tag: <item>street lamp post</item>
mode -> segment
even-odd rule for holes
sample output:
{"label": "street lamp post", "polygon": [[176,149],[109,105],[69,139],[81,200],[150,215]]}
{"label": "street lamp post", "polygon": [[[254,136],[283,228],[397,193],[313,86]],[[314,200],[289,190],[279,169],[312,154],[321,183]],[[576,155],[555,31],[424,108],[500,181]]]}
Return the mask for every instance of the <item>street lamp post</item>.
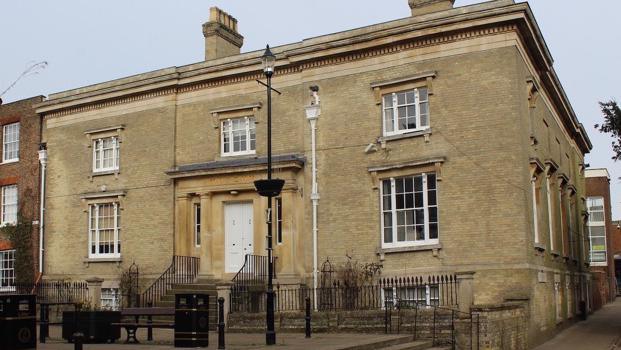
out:
{"label": "street lamp post", "polygon": [[268,45],[262,58],[263,67],[264,73],[267,79],[267,85],[263,84],[267,89],[267,180],[258,180],[254,182],[257,191],[260,195],[268,198],[268,206],[266,218],[267,228],[268,273],[266,316],[266,323],[267,327],[266,334],[266,345],[274,345],[276,342],[276,338],[274,316],[274,299],[273,280],[274,264],[273,260],[272,225],[272,198],[279,195],[284,184],[284,180],[278,179],[272,179],[271,118],[272,107],[271,102],[271,91],[272,93],[271,81],[274,71],[275,63],[276,59]]}

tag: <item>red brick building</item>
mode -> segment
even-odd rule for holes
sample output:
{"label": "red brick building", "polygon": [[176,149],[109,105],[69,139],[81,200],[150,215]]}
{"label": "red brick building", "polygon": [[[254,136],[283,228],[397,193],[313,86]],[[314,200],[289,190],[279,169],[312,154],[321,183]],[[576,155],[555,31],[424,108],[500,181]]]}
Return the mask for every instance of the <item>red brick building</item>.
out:
{"label": "red brick building", "polygon": [[[32,222],[31,233],[33,276],[37,277],[38,267],[38,249],[40,181],[40,175],[38,155],[41,137],[41,121],[32,106],[43,101],[43,95],[14,102],[0,105],[0,151],[1,155],[0,172],[0,225],[4,227],[17,223],[19,217],[25,223]],[[0,229],[0,288],[9,286],[17,280],[23,280],[23,277],[16,276],[15,262],[16,258],[16,248]]]}
{"label": "red brick building", "polygon": [[621,220],[617,220],[612,222],[611,246],[611,250],[613,255],[615,269],[616,289],[616,294],[621,296]]}
{"label": "red brick building", "polygon": [[610,177],[607,169],[589,169],[585,171],[586,183],[586,196],[588,215],[587,229],[590,251],[590,266],[593,277],[593,287],[592,304],[594,309],[598,309],[603,305],[614,300],[616,296],[615,262],[614,258],[615,252],[613,248],[615,242],[613,238],[618,229],[612,224],[611,211],[610,188]]}

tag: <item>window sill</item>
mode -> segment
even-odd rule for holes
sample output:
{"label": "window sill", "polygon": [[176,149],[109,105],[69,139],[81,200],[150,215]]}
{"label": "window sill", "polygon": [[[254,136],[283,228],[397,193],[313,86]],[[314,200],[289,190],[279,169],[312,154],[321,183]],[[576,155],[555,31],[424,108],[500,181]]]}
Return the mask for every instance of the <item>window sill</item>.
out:
{"label": "window sill", "polygon": [[256,151],[251,151],[253,152],[249,152],[231,153],[221,153],[221,155],[219,155],[223,158],[242,157],[247,157],[256,156]]}
{"label": "window sill", "polygon": [[9,164],[18,163],[19,161],[19,159],[16,159],[12,160],[6,160],[1,162],[0,165]]}
{"label": "window sill", "polygon": [[402,253],[403,252],[426,251],[437,250],[442,249],[442,245],[439,243],[435,244],[431,244],[414,246],[399,247],[389,248],[381,248],[378,253],[381,254]]}
{"label": "window sill", "polygon": [[410,138],[416,137],[423,136],[427,137],[432,134],[432,132],[431,128],[425,128],[427,129],[413,131],[409,132],[404,132],[404,133],[385,136],[380,137],[380,141],[391,141]]}
{"label": "window sill", "polygon": [[591,262],[590,265],[592,267],[604,267],[609,265],[605,262]]}
{"label": "window sill", "polygon": [[118,263],[122,262],[122,258],[120,257],[116,258],[87,258],[82,261],[87,264],[94,263]]}
{"label": "window sill", "polygon": [[119,174],[119,170],[118,169],[116,170],[112,170],[100,171],[92,172],[91,176],[94,177],[98,176],[111,175],[115,175]]}
{"label": "window sill", "polygon": [[541,243],[535,243],[534,246],[535,250],[542,252],[544,252],[546,249],[545,245]]}

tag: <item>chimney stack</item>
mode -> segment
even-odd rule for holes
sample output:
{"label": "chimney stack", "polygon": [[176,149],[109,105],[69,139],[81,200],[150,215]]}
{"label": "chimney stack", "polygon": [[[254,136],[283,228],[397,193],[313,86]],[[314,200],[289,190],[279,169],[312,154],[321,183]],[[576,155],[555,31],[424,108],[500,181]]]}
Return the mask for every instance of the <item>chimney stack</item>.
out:
{"label": "chimney stack", "polygon": [[417,16],[452,9],[454,4],[455,0],[408,0],[412,12],[412,16]]}
{"label": "chimney stack", "polygon": [[237,32],[237,20],[232,16],[216,7],[210,8],[210,16],[209,21],[203,24],[203,34],[205,38],[205,60],[210,60],[239,54],[243,43],[243,36]]}

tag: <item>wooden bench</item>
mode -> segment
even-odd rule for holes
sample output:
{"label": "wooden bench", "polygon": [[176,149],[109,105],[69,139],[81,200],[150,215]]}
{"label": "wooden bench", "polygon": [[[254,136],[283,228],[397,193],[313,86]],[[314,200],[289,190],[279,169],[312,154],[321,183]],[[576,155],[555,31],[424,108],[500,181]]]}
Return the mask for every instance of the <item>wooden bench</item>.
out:
{"label": "wooden bench", "polygon": [[[159,321],[153,322],[152,318],[155,316],[174,316],[175,312],[174,308],[145,307],[147,308],[127,308],[122,310],[121,313],[122,317],[133,317],[135,321],[124,321],[117,323],[112,323],[112,325],[125,328],[127,335],[127,339],[124,343],[139,343],[136,337],[136,333],[139,328],[148,328],[148,333],[147,340],[153,340],[152,331],[153,328],[174,328],[174,322],[161,322]],[[141,321],[140,317],[147,317],[147,321]]]}

